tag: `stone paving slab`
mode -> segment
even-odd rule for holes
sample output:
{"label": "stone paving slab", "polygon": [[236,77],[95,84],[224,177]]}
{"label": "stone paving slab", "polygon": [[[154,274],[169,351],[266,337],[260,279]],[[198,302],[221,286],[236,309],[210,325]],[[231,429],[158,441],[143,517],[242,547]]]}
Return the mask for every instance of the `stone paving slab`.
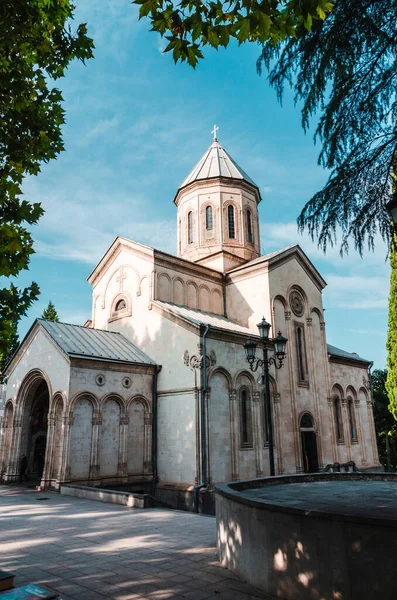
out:
{"label": "stone paving slab", "polygon": [[62,496],[49,492],[40,492],[21,486],[0,485],[0,568],[14,572],[17,586],[35,582],[59,593],[63,600],[144,600],[205,600],[213,597],[219,600],[264,600],[262,592],[252,588],[219,564],[216,555],[216,525],[215,518],[183,512],[159,509],[132,509],[121,506]]}

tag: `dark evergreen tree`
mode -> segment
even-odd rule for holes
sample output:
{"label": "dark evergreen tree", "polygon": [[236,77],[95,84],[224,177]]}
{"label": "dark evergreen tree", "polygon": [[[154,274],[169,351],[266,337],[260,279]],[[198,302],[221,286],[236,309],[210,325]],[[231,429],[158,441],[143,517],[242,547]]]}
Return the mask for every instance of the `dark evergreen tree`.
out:
{"label": "dark evergreen tree", "polygon": [[43,313],[41,318],[49,321],[59,322],[59,318],[56,310],[54,304],[50,301],[49,301],[48,305],[43,312]]}
{"label": "dark evergreen tree", "polygon": [[386,382],[389,374],[387,369],[378,369],[373,371],[371,379],[372,384],[374,404],[373,406],[375,423],[377,435],[377,441],[380,460],[387,470],[396,470],[397,466],[397,422],[389,410],[389,401],[391,401],[391,397],[386,388]]}
{"label": "dark evergreen tree", "polygon": [[307,132],[311,118],[318,119],[314,137],[322,144],[318,162],[332,171],[325,187],[314,195],[303,208],[298,220],[300,231],[306,228],[324,250],[335,243],[337,233],[341,233],[341,252],[347,251],[351,240],[360,254],[367,243],[372,249],[377,232],[389,241],[390,219],[384,205],[391,197],[391,184],[396,161],[397,137],[397,3],[389,0],[336,0],[333,8],[324,21],[316,20],[310,32],[301,27],[295,37],[278,46],[266,41],[257,65],[260,73],[264,65],[269,70],[269,79],[281,102],[285,84],[294,88],[296,102],[302,102],[302,125]]}
{"label": "dark evergreen tree", "polygon": [[386,387],[390,403],[389,409],[395,419],[397,419],[397,234],[394,234],[393,241],[390,252],[391,275],[390,280],[389,305],[388,332],[387,344],[388,356],[387,360],[388,370],[386,383]]}

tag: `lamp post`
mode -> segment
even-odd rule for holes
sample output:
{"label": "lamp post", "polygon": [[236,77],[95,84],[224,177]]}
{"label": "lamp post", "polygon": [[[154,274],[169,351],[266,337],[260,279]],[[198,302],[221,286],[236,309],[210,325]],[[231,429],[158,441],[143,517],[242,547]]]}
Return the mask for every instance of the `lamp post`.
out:
{"label": "lamp post", "polygon": [[[249,364],[250,370],[254,372],[260,367],[262,368],[262,382],[265,386],[265,399],[264,406],[266,418],[268,435],[270,472],[271,476],[275,476],[273,438],[273,428],[271,410],[270,395],[269,366],[274,365],[276,369],[280,369],[286,357],[285,349],[288,339],[282,335],[280,330],[275,338],[269,338],[269,333],[271,325],[263,317],[260,323],[257,325],[262,344],[263,358],[255,358],[257,343],[249,338],[244,344],[246,359]],[[269,345],[275,351],[269,358],[268,354]]]}

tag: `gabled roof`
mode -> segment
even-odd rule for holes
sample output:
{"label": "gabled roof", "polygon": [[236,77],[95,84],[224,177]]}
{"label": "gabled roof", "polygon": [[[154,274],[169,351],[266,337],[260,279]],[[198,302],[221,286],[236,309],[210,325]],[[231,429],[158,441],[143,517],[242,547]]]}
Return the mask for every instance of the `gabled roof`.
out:
{"label": "gabled roof", "polygon": [[114,362],[146,364],[154,365],[155,363],[143,352],[136,346],[121,334],[117,332],[89,328],[81,326],[64,323],[48,321],[43,319],[36,319],[40,326],[48,333],[51,338],[61,349],[64,353],[73,358],[86,358]]}
{"label": "gabled roof", "polygon": [[179,190],[194,182],[204,180],[222,177],[231,179],[244,181],[259,190],[258,186],[236,162],[232,158],[218,142],[214,141],[199,161],[180,185]]}
{"label": "gabled roof", "polygon": [[242,334],[249,336],[255,335],[249,328],[242,326],[236,322],[220,315],[186,307],[168,302],[157,300],[151,302],[171,313],[180,317],[186,321],[198,326],[203,325],[210,325],[211,327],[231,332]]}
{"label": "gabled roof", "polygon": [[329,355],[344,359],[346,359],[361,362],[365,362],[369,364],[372,362],[366,359],[361,357],[356,353],[350,353],[334,346],[329,344],[327,344],[327,350]]}
{"label": "gabled roof", "polygon": [[5,374],[14,361],[21,353],[23,345],[38,329],[42,329],[63,354],[70,358],[86,359],[125,364],[156,365],[147,355],[121,334],[117,332],[95,329],[65,323],[53,322],[42,319],[36,319],[20,345],[17,351],[4,369]]}

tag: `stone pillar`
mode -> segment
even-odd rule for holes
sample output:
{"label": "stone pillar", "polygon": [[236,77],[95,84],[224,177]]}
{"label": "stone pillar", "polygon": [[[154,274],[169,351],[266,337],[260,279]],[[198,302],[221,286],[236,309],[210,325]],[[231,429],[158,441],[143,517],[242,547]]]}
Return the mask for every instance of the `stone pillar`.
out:
{"label": "stone pillar", "polygon": [[102,422],[102,415],[101,411],[95,411],[93,415],[92,422],[92,434],[91,451],[90,474],[89,478],[92,483],[100,478],[100,466],[98,463],[98,444],[100,429]]}
{"label": "stone pillar", "polygon": [[[210,390],[208,389],[204,396],[204,420],[206,436],[205,440],[206,446],[206,481],[204,482],[208,487],[211,483],[210,460],[210,439],[209,416],[209,402],[211,401],[210,394]],[[201,455],[201,436],[198,440],[199,444],[199,458]],[[201,420],[200,422],[199,430],[201,431]],[[197,390],[198,396],[200,396],[199,390]]]}
{"label": "stone pillar", "polygon": [[332,453],[332,462],[334,463],[338,462],[337,443],[335,427],[334,401],[332,397],[327,397],[328,407],[329,421],[331,429]]}
{"label": "stone pillar", "polygon": [[273,396],[273,420],[274,438],[274,442],[277,454],[277,474],[279,475],[284,473],[283,461],[282,448],[281,438],[280,421],[280,393],[274,391]]}
{"label": "stone pillar", "polygon": [[370,434],[371,440],[371,444],[373,459],[374,462],[380,462],[375,459],[378,457],[378,453],[376,441],[376,435],[373,414],[373,407],[371,398],[367,398],[367,407],[368,423]]}
{"label": "stone pillar", "polygon": [[237,417],[238,417],[237,402],[237,397],[236,390],[229,390],[229,404],[230,408],[229,412],[230,416],[230,425],[231,447],[232,480],[239,480],[239,467],[238,444]]}
{"label": "stone pillar", "polygon": [[61,465],[59,473],[59,482],[61,483],[70,480],[71,474],[71,470],[69,462],[70,451],[70,447],[71,431],[74,420],[74,416],[72,410],[69,414],[62,417],[63,439],[62,446]]}
{"label": "stone pillar", "polygon": [[358,433],[358,443],[360,447],[361,458],[362,462],[362,466],[367,466],[366,446],[364,442],[364,437],[362,421],[362,417],[360,407],[360,398],[354,398],[354,407],[355,411],[356,425]]}
{"label": "stone pillar", "polygon": [[[196,441],[196,473],[194,483],[196,487],[202,479],[201,466],[201,412],[200,395],[199,391],[196,386],[194,390],[195,404],[195,419]],[[206,395],[207,395],[209,399],[210,391],[208,390]],[[208,439],[206,442],[208,448]]]}
{"label": "stone pillar", "polygon": [[120,420],[119,450],[118,465],[118,477],[127,477],[128,475],[127,451],[128,437],[128,431],[129,417],[127,413],[121,415]]}
{"label": "stone pillar", "polygon": [[252,412],[253,418],[254,443],[256,463],[256,477],[262,477],[264,473],[263,468],[263,436],[261,430],[261,417],[260,396],[260,392],[256,390],[253,394],[253,408]]}
{"label": "stone pillar", "polygon": [[40,485],[46,487],[49,483],[51,479],[52,467],[52,461],[54,440],[55,428],[55,417],[53,414],[48,416],[47,438],[45,456],[44,466]]}
{"label": "stone pillar", "polygon": [[20,448],[21,441],[22,425],[23,419],[21,415],[19,410],[13,418],[12,425],[12,433],[10,453],[10,459],[9,459],[7,471],[5,479],[7,481],[17,481],[19,477]]}
{"label": "stone pillar", "polygon": [[144,473],[149,474],[153,472],[152,460],[151,451],[152,446],[151,442],[152,434],[152,412],[146,411],[144,418]]}

